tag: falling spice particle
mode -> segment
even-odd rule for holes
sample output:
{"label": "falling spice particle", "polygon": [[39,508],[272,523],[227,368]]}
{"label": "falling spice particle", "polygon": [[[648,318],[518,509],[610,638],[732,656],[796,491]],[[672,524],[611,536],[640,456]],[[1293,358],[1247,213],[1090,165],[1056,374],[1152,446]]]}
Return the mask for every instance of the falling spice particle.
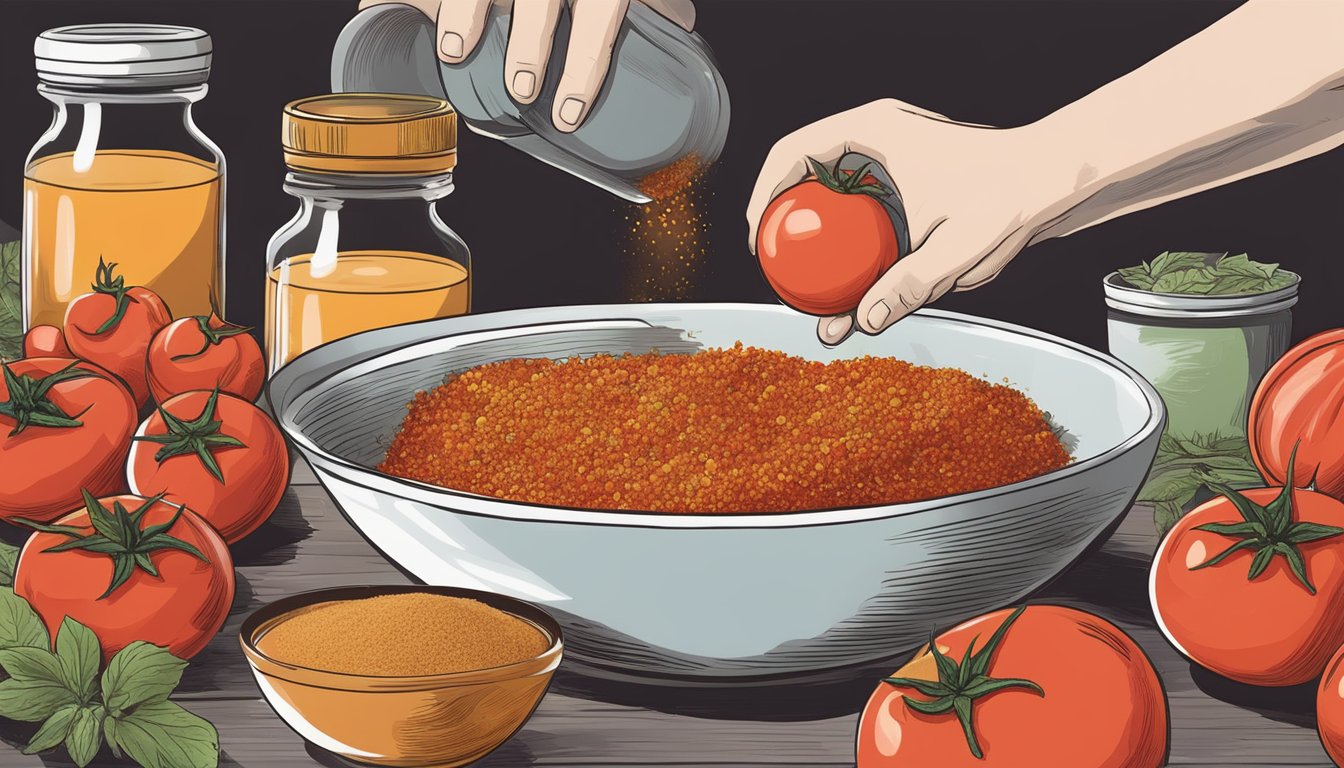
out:
{"label": "falling spice particle", "polygon": [[690,155],[646,176],[639,187],[652,201],[635,209],[625,218],[630,225],[627,252],[634,265],[633,274],[635,283],[631,288],[632,298],[638,301],[682,300],[691,296],[706,253],[705,236],[709,225],[701,211],[704,188],[704,167],[696,156]]}

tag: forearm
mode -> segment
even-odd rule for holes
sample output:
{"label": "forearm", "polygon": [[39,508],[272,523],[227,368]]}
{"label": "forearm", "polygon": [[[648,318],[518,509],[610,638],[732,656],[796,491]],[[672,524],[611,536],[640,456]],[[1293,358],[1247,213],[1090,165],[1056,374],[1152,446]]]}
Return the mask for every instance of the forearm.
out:
{"label": "forearm", "polygon": [[1212,26],[1141,67],[1023,130],[1044,157],[1043,184],[1056,190],[1047,196],[1033,241],[1065,235],[1112,218],[1304,159],[1344,144],[1344,3],[1336,0],[1252,0]]}

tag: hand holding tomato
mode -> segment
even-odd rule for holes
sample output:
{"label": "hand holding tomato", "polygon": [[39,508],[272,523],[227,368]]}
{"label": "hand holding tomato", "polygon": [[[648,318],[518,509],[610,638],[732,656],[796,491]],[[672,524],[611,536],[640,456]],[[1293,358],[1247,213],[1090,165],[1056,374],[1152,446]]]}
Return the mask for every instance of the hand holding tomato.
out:
{"label": "hand holding tomato", "polygon": [[1316,679],[1344,640],[1344,504],[1324,494],[1287,487],[1238,491],[1214,485],[1221,496],[1194,509],[1177,523],[1160,545],[1150,572],[1150,596],[1160,629],[1184,655],[1212,671],[1240,682],[1265,686],[1290,686]]}
{"label": "hand holding tomato", "polygon": [[858,727],[857,768],[1041,768],[1052,765],[1073,768],[1159,768],[1166,760],[1169,727],[1166,700],[1159,677],[1143,652],[1121,629],[1098,617],[1063,606],[1035,605],[1011,611],[999,611],[971,620],[937,637],[924,655],[878,686],[867,703]]}
{"label": "hand holding tomato", "polygon": [[64,325],[66,341],[71,351],[80,358],[97,364],[120,378],[135,398],[137,407],[142,407],[150,399],[145,370],[148,349],[153,336],[172,320],[169,310],[160,297],[151,290],[138,286],[126,286],[123,278],[114,274],[116,265],[100,262],[92,293],[83,294],[72,301],[67,309]]}
{"label": "hand holding tomato", "polygon": [[[819,318],[818,332],[822,342],[836,345],[856,329],[877,334],[910,312],[936,300],[949,291],[973,289],[990,281],[1050,223],[1046,210],[1072,191],[1077,178],[1054,170],[1054,154],[1033,128],[994,129],[960,123],[889,98],[837,114],[797,130],[776,143],[764,163],[746,210],[750,247],[755,253],[772,201],[807,177],[809,157],[829,165],[851,150],[865,155],[884,167],[897,186],[906,214],[913,251],[903,255],[865,291],[854,312]],[[834,259],[849,258],[838,251]]]}

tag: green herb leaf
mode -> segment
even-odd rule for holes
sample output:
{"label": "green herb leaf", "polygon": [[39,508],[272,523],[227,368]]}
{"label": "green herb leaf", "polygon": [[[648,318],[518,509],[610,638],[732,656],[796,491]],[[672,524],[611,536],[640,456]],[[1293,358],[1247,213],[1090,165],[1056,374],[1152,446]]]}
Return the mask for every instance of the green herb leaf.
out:
{"label": "green herb leaf", "polygon": [[22,647],[49,649],[51,644],[47,629],[38,615],[26,600],[14,593],[12,589],[0,588],[0,650]]}
{"label": "green herb leaf", "polygon": [[39,729],[23,752],[27,755],[37,754],[54,748],[66,740],[75,719],[81,708],[75,704],[69,704],[60,708],[48,718]]}
{"label": "green herb leaf", "polygon": [[1244,295],[1269,292],[1292,285],[1294,278],[1292,274],[1278,269],[1278,264],[1254,262],[1245,253],[1235,255],[1189,252],[1163,252],[1151,262],[1118,270],[1123,280],[1133,287],[1158,293],[1193,295]]}
{"label": "green herb leaf", "polygon": [[137,641],[125,647],[113,657],[102,677],[102,697],[112,717],[120,717],[126,712],[142,705],[156,703],[166,700],[179,683],[187,662],[174,656],[165,649],[143,641]]}
{"label": "green herb leaf", "polygon": [[0,664],[11,677],[0,683],[0,717],[26,722],[44,722],[63,706],[79,703],[75,692],[65,685],[57,659],[50,651],[41,648],[17,647],[0,651]]}
{"label": "green herb leaf", "polygon": [[108,718],[103,726],[109,742],[145,768],[217,768],[219,756],[218,733],[209,722],[189,712],[170,700],[142,705],[120,718]]}
{"label": "green herb leaf", "polygon": [[0,245],[0,360],[12,360],[22,356],[22,318],[20,294],[20,270],[21,250],[19,241],[12,241]]}
{"label": "green herb leaf", "polygon": [[[0,588],[12,588],[17,564],[17,560],[21,549],[0,540]],[[1,637],[4,630],[0,630]]]}
{"label": "green herb leaf", "polygon": [[84,768],[91,763],[96,756],[102,744],[102,725],[106,715],[103,707],[99,705],[81,707],[75,717],[65,743],[66,748],[71,758],[79,768]]}
{"label": "green herb leaf", "polygon": [[101,658],[101,649],[98,639],[90,629],[70,617],[65,617],[57,634],[56,647],[56,654],[65,684],[80,697],[81,701],[86,703],[90,700],[97,679]]}

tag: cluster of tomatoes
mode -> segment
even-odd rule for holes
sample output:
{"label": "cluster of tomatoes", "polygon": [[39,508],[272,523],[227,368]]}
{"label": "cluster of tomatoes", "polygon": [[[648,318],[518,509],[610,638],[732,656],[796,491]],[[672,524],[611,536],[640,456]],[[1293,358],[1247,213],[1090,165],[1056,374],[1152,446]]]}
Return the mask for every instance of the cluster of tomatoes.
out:
{"label": "cluster of tomatoes", "polygon": [[[1216,498],[1192,510],[1163,539],[1150,570],[1150,595],[1158,626],[1175,648],[1194,662],[1229,679],[1256,686],[1294,686],[1317,680],[1317,725],[1323,745],[1336,764],[1344,765],[1344,488],[1344,342],[1342,328],[1313,337],[1289,351],[1263,378],[1250,406],[1248,435],[1253,458],[1268,487],[1238,491],[1209,480]],[[860,722],[857,747],[858,767],[937,766],[941,768],[1068,765],[1077,768],[1156,768],[1166,762],[1169,728],[1167,701],[1158,675],[1140,647],[1113,624],[1097,616],[1063,606],[1033,605],[977,618],[946,632],[872,694]]]}
{"label": "cluster of tomatoes", "polygon": [[290,468],[286,443],[272,419],[255,405],[265,379],[262,351],[245,329],[224,322],[216,314],[173,319],[162,298],[144,287],[126,286],[112,265],[100,264],[92,290],[70,302],[62,328],[36,325],[24,336],[24,359],[4,363],[0,391],[0,520],[33,530],[18,559],[13,586],[43,618],[53,637],[67,615],[95,631],[108,658],[138,639],[162,646],[184,660],[199,652],[224,623],[234,594],[234,574],[228,546],[255,531],[275,510],[287,485]]}

